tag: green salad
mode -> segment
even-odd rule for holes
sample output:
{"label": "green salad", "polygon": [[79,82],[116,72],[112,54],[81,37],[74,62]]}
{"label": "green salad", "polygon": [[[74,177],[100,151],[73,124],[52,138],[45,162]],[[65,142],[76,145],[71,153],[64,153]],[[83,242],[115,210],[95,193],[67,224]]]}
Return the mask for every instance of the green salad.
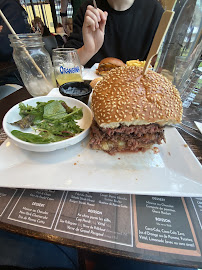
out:
{"label": "green salad", "polygon": [[76,135],[83,131],[75,121],[81,119],[83,116],[82,108],[78,108],[75,106],[72,108],[67,105],[64,101],[59,100],[51,100],[47,102],[37,102],[36,108],[31,106],[20,103],[19,106],[20,111],[19,113],[22,119],[18,121],[10,124],[18,126],[22,129],[33,128],[36,134],[23,132],[18,130],[13,130],[11,133],[17,138],[27,142],[38,144],[43,144],[55,142],[67,139]]}

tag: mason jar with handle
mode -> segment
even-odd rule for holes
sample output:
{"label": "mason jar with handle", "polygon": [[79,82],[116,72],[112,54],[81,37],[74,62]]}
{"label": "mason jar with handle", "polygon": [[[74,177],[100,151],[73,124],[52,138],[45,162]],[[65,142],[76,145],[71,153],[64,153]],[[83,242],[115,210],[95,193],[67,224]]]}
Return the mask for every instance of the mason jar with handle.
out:
{"label": "mason jar with handle", "polygon": [[49,54],[44,47],[44,44],[42,40],[42,35],[34,33],[25,34],[9,35],[10,42],[13,48],[13,58],[20,74],[24,84],[27,90],[33,97],[38,96],[43,96],[48,94],[56,85],[53,66],[52,65],[51,59]]}

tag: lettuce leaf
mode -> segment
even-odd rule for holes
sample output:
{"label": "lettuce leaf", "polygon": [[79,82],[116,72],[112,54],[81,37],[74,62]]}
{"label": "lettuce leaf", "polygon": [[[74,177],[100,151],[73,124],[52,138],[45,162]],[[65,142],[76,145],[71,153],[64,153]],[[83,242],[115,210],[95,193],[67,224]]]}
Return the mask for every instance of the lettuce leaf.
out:
{"label": "lettuce leaf", "polygon": [[[82,108],[78,108],[75,106],[71,108],[63,103],[65,102],[61,100],[51,100],[47,102],[37,102],[36,108],[22,103],[19,104],[20,112],[19,114],[22,116],[21,120],[10,124],[17,125],[21,127],[28,128],[32,123],[34,130],[40,134],[27,133],[21,132],[23,131],[13,130],[11,133],[18,138],[24,141],[35,143],[49,143],[63,140],[73,136],[83,131],[75,121],[81,119],[83,116]],[[24,121],[29,117],[31,117],[32,121]]]}

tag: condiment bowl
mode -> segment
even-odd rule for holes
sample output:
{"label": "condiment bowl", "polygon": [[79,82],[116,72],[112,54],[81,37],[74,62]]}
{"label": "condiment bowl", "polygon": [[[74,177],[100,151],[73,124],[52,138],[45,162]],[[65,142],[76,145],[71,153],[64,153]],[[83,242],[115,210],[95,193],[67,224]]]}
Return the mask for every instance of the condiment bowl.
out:
{"label": "condiment bowl", "polygon": [[92,88],[89,83],[83,82],[69,82],[64,84],[59,87],[59,91],[63,96],[67,96],[73,98],[74,98],[81,101],[86,104],[88,104],[89,97],[92,91]]}

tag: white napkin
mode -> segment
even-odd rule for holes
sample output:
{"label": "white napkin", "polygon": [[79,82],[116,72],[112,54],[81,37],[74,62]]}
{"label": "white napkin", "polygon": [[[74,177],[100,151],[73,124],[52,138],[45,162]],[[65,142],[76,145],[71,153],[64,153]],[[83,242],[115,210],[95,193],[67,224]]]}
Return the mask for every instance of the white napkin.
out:
{"label": "white napkin", "polygon": [[195,121],[193,122],[195,123],[197,127],[200,131],[202,134],[202,123]]}

